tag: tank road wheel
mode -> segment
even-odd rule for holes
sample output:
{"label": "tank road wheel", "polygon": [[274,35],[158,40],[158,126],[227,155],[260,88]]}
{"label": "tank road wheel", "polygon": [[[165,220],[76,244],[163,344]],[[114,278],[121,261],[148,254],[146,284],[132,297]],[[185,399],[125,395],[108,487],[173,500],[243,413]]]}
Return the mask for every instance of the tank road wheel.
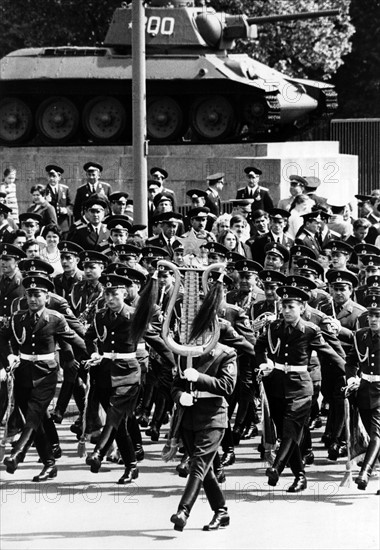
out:
{"label": "tank road wheel", "polygon": [[39,131],[48,141],[56,143],[62,143],[67,141],[73,137],[78,129],[79,121],[79,113],[77,108],[72,101],[64,97],[53,97],[42,102],[37,111],[36,116],[36,125]]}
{"label": "tank road wheel", "polygon": [[120,136],[126,127],[126,120],[127,118],[125,109],[121,102],[117,99],[112,97],[97,97],[87,103],[84,109],[82,119],[83,126],[85,131],[88,136],[98,142],[108,142],[114,140]]}
{"label": "tank road wheel", "polygon": [[195,133],[201,140],[209,142],[214,142],[234,135],[237,123],[233,107],[229,100],[222,96],[201,97],[192,104],[190,112],[190,123],[192,128]]}
{"label": "tank road wheel", "polygon": [[147,108],[147,132],[150,139],[163,142],[176,141],[183,135],[185,130],[184,125],[184,118],[182,109],[177,101],[170,97],[163,97],[161,98],[154,98],[149,101]]}
{"label": "tank road wheel", "polygon": [[19,143],[26,140],[26,139],[30,133],[33,123],[33,118],[31,110],[25,102],[17,98],[8,97],[0,101],[0,141],[6,145]]}

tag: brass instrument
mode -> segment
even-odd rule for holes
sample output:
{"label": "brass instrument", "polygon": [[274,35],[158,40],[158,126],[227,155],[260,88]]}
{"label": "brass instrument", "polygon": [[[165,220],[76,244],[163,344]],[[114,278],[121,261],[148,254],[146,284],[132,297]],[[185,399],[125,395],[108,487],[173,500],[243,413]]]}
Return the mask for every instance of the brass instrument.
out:
{"label": "brass instrument", "polygon": [[266,332],[267,327],[269,324],[277,319],[277,315],[274,313],[268,312],[264,312],[258,316],[253,322],[252,320],[252,328],[255,334],[255,336],[259,336],[261,334],[265,334]]}
{"label": "brass instrument", "polygon": [[88,303],[85,308],[77,317],[78,320],[83,326],[86,332],[93,320],[97,311],[98,304],[103,297],[103,290],[100,295],[94,300]]}

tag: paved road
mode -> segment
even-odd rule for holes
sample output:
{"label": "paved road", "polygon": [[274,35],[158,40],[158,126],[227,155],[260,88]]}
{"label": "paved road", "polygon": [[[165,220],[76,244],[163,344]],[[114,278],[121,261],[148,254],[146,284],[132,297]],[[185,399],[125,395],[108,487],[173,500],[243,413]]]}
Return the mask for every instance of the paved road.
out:
{"label": "paved road", "polygon": [[358,491],[354,483],[348,488],[339,486],[345,469],[344,458],[335,463],[325,460],[326,452],[319,443],[321,431],[314,432],[316,463],[308,468],[308,489],[301,494],[291,496],[285,489],[293,479],[288,469],[274,490],[267,485],[262,462],[257,452],[258,437],[253,440],[245,441],[238,447],[236,464],[227,469],[227,480],[224,485],[232,523],[227,529],[205,533],[200,528],[211,519],[212,513],[202,493],[196,503],[185,530],[181,533],[174,531],[169,519],[177,507],[185,481],[176,475],[175,463],[163,463],[160,454],[164,442],[152,443],[144,435],[145,459],[139,464],[140,476],[132,486],[118,486],[115,482],[122,473],[122,466],[105,462],[98,474],[92,474],[77,453],[77,441],[68,429],[72,419],[67,418],[59,428],[64,454],[58,462],[59,472],[56,479],[43,484],[31,483],[31,478],[39,472],[35,450],[31,450],[26,459],[13,476],[7,474],[1,465],[1,550],[54,549],[177,549],[249,548],[268,549],[378,549],[380,544],[379,521],[379,497],[375,495],[379,485],[379,477],[371,479],[367,492]]}

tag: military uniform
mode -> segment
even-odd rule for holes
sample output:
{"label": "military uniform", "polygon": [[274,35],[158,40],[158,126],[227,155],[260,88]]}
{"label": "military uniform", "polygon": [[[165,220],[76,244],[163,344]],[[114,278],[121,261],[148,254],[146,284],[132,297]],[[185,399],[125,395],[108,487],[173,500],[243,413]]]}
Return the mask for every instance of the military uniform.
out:
{"label": "military uniform", "polygon": [[90,224],[80,227],[69,234],[70,239],[80,246],[85,250],[102,251],[106,247],[108,247],[109,242],[110,232],[106,226],[103,223],[99,225],[98,231],[95,231],[94,227]]}
{"label": "military uniform", "polygon": [[92,195],[96,194],[108,198],[111,193],[111,186],[107,183],[102,181],[98,181],[93,192],[90,185],[87,183],[83,185],[78,188],[75,197],[73,210],[74,220],[78,220],[81,218],[83,205]]}
{"label": "military uniform", "polygon": [[64,298],[70,302],[71,297],[71,293],[74,286],[77,282],[82,282],[84,275],[83,271],[77,269],[73,275],[68,276],[64,273],[59,274],[54,277],[54,282],[56,293]]}
{"label": "military uniform", "polygon": [[[60,183],[54,186],[48,184],[46,187],[46,194],[50,196],[50,203],[56,212],[57,216],[58,224],[62,232],[66,235],[69,230],[69,224],[70,216],[72,212],[72,201],[69,187],[66,185]],[[62,213],[62,208],[68,209],[66,213]]]}
{"label": "military uniform", "polygon": [[[357,331],[354,337],[354,344],[347,356],[346,371],[348,383],[356,376],[360,375],[360,382],[356,396],[356,401],[362,421],[370,439],[359,475],[355,480],[359,489],[365,490],[374,465],[380,453],[380,334],[367,327]],[[373,307],[378,315],[380,311],[380,296],[369,296],[366,302],[370,316]]]}
{"label": "military uniform", "polygon": [[[11,456],[4,461],[9,473],[13,473],[27,450],[33,437],[40,457],[45,466],[40,475],[36,477],[33,481],[44,481],[57,475],[54,458],[51,445],[42,426],[43,420],[50,402],[54,396],[56,387],[58,367],[55,356],[56,345],[74,344],[80,352],[78,359],[87,355],[83,340],[69,328],[64,317],[60,314],[44,307],[34,314],[30,309],[23,311],[19,311],[12,316],[11,326],[0,331],[0,344],[3,363],[11,350],[10,343],[15,354],[20,356],[20,363],[15,372],[15,401],[22,411],[25,418],[25,426],[14,448]],[[26,289],[41,289],[47,291],[51,290],[53,284],[44,277],[25,277],[23,284]],[[73,360],[73,354],[68,348],[66,360]]]}
{"label": "military uniform", "polygon": [[267,188],[260,186],[258,186],[253,189],[247,186],[246,187],[238,189],[236,195],[236,199],[253,199],[251,207],[251,211],[253,212],[256,210],[263,210],[268,212],[274,207],[272,199]]}
{"label": "military uniform", "polygon": [[[221,344],[217,343],[214,349],[206,355],[194,358],[193,367],[198,371],[198,379],[192,383],[197,400],[190,406],[180,407],[183,413],[180,429],[181,436],[190,459],[190,466],[188,480],[176,514],[171,519],[177,530],[182,530],[199,493],[202,485],[212,510],[216,513],[227,514],[225,499],[214,473],[212,464],[223,436],[228,421],[227,404],[226,399],[232,394],[236,381],[236,354],[234,350]],[[189,384],[179,372],[173,381],[172,395],[175,403],[181,403],[183,394],[189,392]],[[181,371],[186,365],[186,358],[181,357]]]}

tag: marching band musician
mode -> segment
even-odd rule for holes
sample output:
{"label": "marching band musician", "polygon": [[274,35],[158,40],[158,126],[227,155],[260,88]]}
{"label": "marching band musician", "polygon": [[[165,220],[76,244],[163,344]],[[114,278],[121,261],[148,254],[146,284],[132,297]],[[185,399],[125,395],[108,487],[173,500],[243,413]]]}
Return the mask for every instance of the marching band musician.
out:
{"label": "marching band musician", "polygon": [[360,490],[366,489],[373,468],[380,451],[380,296],[376,294],[369,294],[365,301],[369,317],[369,326],[358,330],[354,336],[354,343],[347,356],[346,371],[348,388],[357,389],[356,400],[360,415],[370,440],[360,472],[355,481]]}
{"label": "marching band musician", "polygon": [[63,273],[59,274],[54,277],[54,284],[57,294],[69,301],[72,289],[75,283],[83,280],[84,274],[78,267],[80,259],[80,253],[85,251],[84,249],[75,243],[68,241],[61,241],[57,244],[60,251],[60,259],[63,270]]}
{"label": "marching band musician", "polygon": [[293,484],[288,488],[287,492],[301,492],[307,487],[307,482],[299,445],[301,441],[304,427],[309,420],[313,391],[313,386],[308,369],[309,357],[312,349],[339,367],[344,366],[344,361],[325,341],[319,328],[312,323],[305,321],[301,318],[309,295],[299,288],[284,286],[277,290],[282,302],[282,318],[270,324],[266,333],[259,336],[255,347],[257,363],[264,372],[264,382],[271,414],[281,441],[273,466],[266,470],[269,485],[275,486],[288,461],[295,478]]}
{"label": "marching band musician", "polygon": [[[190,456],[189,473],[185,489],[180,501],[177,512],[171,516],[171,521],[174,525],[175,530],[182,531],[186,524],[192,508],[197,498],[202,485],[214,514],[210,523],[204,526],[203,530],[208,531],[228,526],[230,521],[223,493],[220,488],[212,465],[222,439],[227,423],[227,405],[226,398],[232,393],[236,380],[236,353],[233,349],[221,344],[217,343],[214,349],[206,355],[194,358],[193,366],[176,375],[173,384],[172,393],[174,401],[182,406],[184,410],[180,431],[187,452]],[[188,381],[193,384],[196,397],[188,391]]]}
{"label": "marching band musician", "polygon": [[[40,474],[32,479],[36,482],[44,481],[57,476],[57,470],[51,445],[43,427],[43,420],[50,402],[54,396],[57,382],[58,365],[55,358],[56,344],[74,344],[83,357],[87,356],[83,340],[70,329],[65,319],[61,314],[46,307],[49,297],[49,293],[53,288],[52,282],[46,277],[39,275],[24,277],[23,284],[27,297],[28,309],[17,312],[12,318],[11,326],[0,331],[1,362],[5,367],[7,354],[9,364],[14,364],[19,357],[20,363],[15,372],[15,399],[25,418],[25,425],[11,455],[4,460],[7,472],[13,474],[24,457],[32,437],[44,467]],[[74,360],[71,350],[67,350],[67,361]]]}

